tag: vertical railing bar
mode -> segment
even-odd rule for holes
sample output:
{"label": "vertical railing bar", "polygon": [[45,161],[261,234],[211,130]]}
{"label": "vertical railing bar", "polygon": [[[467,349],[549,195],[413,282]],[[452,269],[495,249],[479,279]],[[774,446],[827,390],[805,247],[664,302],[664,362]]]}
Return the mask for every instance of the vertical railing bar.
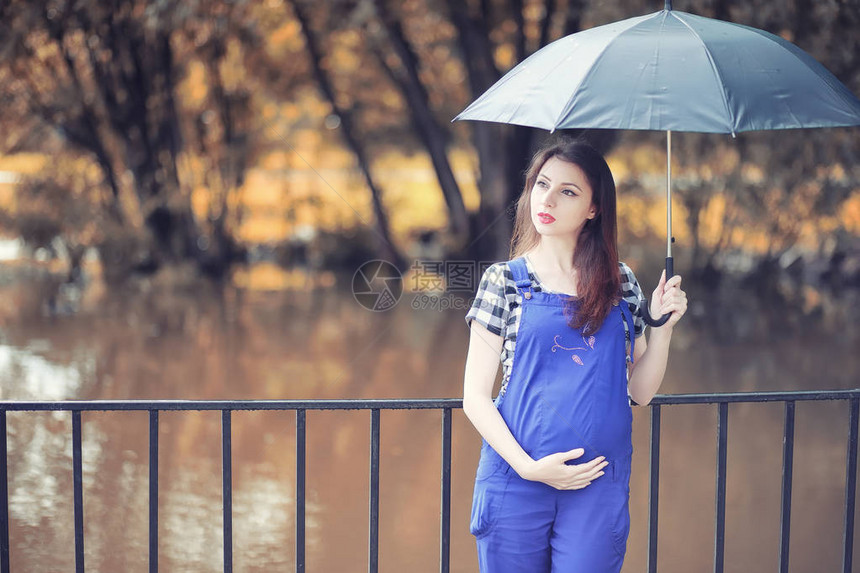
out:
{"label": "vertical railing bar", "polygon": [[648,563],[648,573],[656,573],[657,569],[658,513],[660,438],[660,425],[661,409],[660,405],[651,405],[650,447],[650,467],[649,490]]}
{"label": "vertical railing bar", "polygon": [[452,413],[451,408],[444,408],[442,412],[442,444],[441,477],[441,512],[440,535],[440,573],[448,573],[450,566],[450,516],[451,494],[451,419]]}
{"label": "vertical railing bar", "polygon": [[788,573],[790,536],[791,505],[792,485],[795,414],[795,401],[785,401],[785,415],[783,449],[783,463],[780,542],[779,561],[779,573]]}
{"label": "vertical railing bar", "polygon": [[860,413],[860,400],[853,397],[850,401],[849,434],[847,449],[846,472],[846,482],[843,551],[843,573],[851,573],[853,565],[853,549],[854,527],[856,481],[857,475],[858,440],[858,413]]}
{"label": "vertical railing bar", "polygon": [[7,419],[5,410],[0,410],[0,571],[7,573],[10,571],[9,515],[8,508],[8,470],[7,465],[8,461],[7,436]]}
{"label": "vertical railing bar", "polygon": [[81,410],[72,410],[72,439],[73,461],[73,480],[74,514],[75,560],[76,572],[81,573],[85,572],[84,563],[84,531],[83,508],[82,459],[82,443]]}
{"label": "vertical railing bar", "polygon": [[231,410],[225,408],[222,412],[222,498],[223,520],[223,565],[225,573],[232,573],[232,475]]}
{"label": "vertical railing bar", "polygon": [[149,569],[150,573],[157,573],[158,569],[158,479],[159,474],[158,465],[158,452],[159,414],[158,410],[149,410],[149,417]]}
{"label": "vertical railing bar", "polygon": [[724,569],[725,521],[727,447],[728,403],[722,401],[719,405],[718,426],[717,471],[717,476],[715,498],[715,534],[714,573],[722,573]]}
{"label": "vertical railing bar", "polygon": [[306,409],[296,409],[296,537],[295,541],[296,563],[296,572],[301,573],[305,572],[305,513],[306,463]]}
{"label": "vertical railing bar", "polygon": [[378,538],[379,516],[379,452],[380,430],[380,412],[379,408],[372,408],[371,413],[370,459],[369,526],[369,550],[368,569],[369,573],[378,573]]}

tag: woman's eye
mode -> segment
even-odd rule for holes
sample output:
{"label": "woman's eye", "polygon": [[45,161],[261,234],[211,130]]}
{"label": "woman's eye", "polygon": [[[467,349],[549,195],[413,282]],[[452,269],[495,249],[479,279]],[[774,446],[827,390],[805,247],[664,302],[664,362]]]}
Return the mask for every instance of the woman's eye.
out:
{"label": "woman's eye", "polygon": [[563,193],[570,195],[568,196],[576,196],[576,192],[570,189],[565,189],[564,188]]}

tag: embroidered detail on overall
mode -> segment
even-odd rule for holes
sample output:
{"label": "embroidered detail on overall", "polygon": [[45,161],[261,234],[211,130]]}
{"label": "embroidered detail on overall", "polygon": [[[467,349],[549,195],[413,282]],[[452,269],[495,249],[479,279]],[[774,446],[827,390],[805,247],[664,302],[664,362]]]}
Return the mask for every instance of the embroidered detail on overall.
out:
{"label": "embroidered detail on overall", "polygon": [[[556,335],[554,338],[554,344],[550,351],[555,352],[559,349],[578,351],[587,351],[594,348],[595,341],[595,337],[591,336],[587,339],[583,336],[581,336],[583,343],[587,346],[581,347],[565,347],[558,342],[562,335]],[[581,366],[585,366],[579,355],[573,353],[571,357],[573,361]]]}

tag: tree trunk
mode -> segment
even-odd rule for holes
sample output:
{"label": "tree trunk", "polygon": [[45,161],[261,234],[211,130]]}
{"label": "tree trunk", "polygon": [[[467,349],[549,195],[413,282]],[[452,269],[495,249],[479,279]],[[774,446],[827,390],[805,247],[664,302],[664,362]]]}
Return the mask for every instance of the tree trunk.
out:
{"label": "tree trunk", "polygon": [[391,43],[403,66],[403,73],[398,73],[387,64],[382,53],[377,49],[376,54],[380,64],[400,90],[410,109],[412,120],[418,134],[429,154],[448,209],[450,230],[457,248],[464,246],[468,235],[468,219],[461,191],[447,157],[447,134],[435,117],[430,107],[428,95],[420,79],[418,71],[418,59],[414,50],[406,38],[401,25],[391,14],[383,0],[376,0],[376,6]]}
{"label": "tree trunk", "polygon": [[[481,196],[481,203],[470,247],[471,257],[481,260],[505,260],[508,256],[513,224],[513,206],[510,199],[515,196],[518,184],[511,181],[508,175],[508,141],[511,127],[483,122],[472,122],[474,144],[479,157],[479,170],[478,185]],[[451,20],[458,32],[458,40],[473,97],[477,97],[493,84],[501,75],[493,59],[488,30],[482,30],[482,25],[470,16],[466,4],[455,0],[447,0]]]}
{"label": "tree trunk", "polygon": [[[109,62],[101,58],[89,43],[86,48],[88,60],[96,81],[94,85],[105,108],[104,119],[119,139],[123,161],[134,176],[134,186],[144,224],[152,237],[155,250],[151,255],[153,266],[165,261],[177,261],[196,256],[197,231],[190,205],[185,201],[177,203],[176,199],[179,195],[179,178],[175,160],[182,146],[175,96],[176,85],[175,81],[176,67],[170,43],[170,28],[157,27],[151,30],[134,17],[134,2],[121,2],[112,9],[100,13],[82,4],[75,8],[75,17],[85,33],[96,35],[113,56]],[[110,146],[101,140],[97,129],[93,129],[93,140],[87,147],[95,151],[112,187],[116,185],[110,166],[112,160],[102,151]],[[86,101],[84,88],[78,84],[82,99]]]}
{"label": "tree trunk", "polygon": [[490,124],[474,125],[474,139],[480,162],[480,177],[478,183],[481,193],[481,201],[477,223],[477,233],[473,239],[473,252],[477,259],[498,261],[508,259],[513,226],[515,203],[510,199],[516,187],[511,185],[507,173],[508,159],[506,155],[505,136],[510,126]]}
{"label": "tree trunk", "polygon": [[354,123],[351,110],[340,107],[337,103],[334,87],[322,67],[322,51],[317,38],[310,25],[308,16],[300,0],[292,0],[291,4],[295,15],[300,24],[315,79],[319,88],[331,106],[333,111],[340,119],[343,138],[356,157],[359,168],[371,193],[372,205],[376,223],[376,232],[379,238],[378,247],[381,257],[402,269],[406,266],[404,260],[395,247],[390,235],[388,219],[380,197],[381,193],[371,173],[369,160],[365,147],[355,135]]}

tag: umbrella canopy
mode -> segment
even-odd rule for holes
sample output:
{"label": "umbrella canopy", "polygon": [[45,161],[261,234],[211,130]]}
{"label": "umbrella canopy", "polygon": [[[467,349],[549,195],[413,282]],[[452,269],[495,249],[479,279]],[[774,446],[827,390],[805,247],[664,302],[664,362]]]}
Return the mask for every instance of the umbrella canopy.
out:
{"label": "umbrella canopy", "polygon": [[595,128],[733,133],[754,130],[860,125],[860,101],[824,67],[800,48],[777,36],[758,29],[667,9],[650,15],[623,20],[566,36],[548,45],[521,62],[454,119],[481,120],[543,128],[552,131],[565,128]]}

